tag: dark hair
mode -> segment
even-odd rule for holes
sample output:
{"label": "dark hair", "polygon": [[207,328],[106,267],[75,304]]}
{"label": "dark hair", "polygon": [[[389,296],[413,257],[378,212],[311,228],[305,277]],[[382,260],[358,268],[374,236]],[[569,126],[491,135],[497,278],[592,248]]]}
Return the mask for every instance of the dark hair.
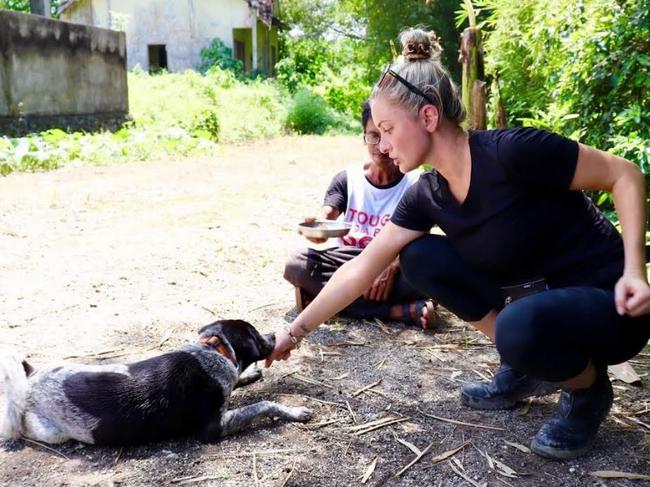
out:
{"label": "dark hair", "polygon": [[434,32],[427,32],[418,28],[404,30],[400,35],[403,51],[401,58],[390,67],[393,71],[427,95],[427,99],[409,88],[395,77],[390,75],[384,76],[374,88],[371,97],[373,99],[380,95],[388,100],[413,112],[417,113],[421,107],[427,104],[432,104],[437,107],[442,116],[458,125],[462,123],[465,117],[465,110],[459,93],[448,73],[439,60],[441,49]]}
{"label": "dark hair", "polygon": [[369,100],[367,100],[363,103],[362,110],[362,117],[361,115],[362,126],[364,133],[365,133],[368,122],[371,118],[371,109],[370,105]]}

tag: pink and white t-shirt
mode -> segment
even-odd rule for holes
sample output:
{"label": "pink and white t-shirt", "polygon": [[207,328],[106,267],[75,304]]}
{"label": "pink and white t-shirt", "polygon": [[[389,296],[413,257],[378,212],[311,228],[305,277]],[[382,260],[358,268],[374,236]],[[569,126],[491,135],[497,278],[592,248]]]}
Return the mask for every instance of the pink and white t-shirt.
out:
{"label": "pink and white t-shirt", "polygon": [[[348,234],[338,239],[340,245],[351,246],[365,248],[369,243],[380,231],[390,219],[397,205],[405,191],[418,179],[422,172],[419,168],[406,174],[397,182],[388,186],[378,187],[369,182],[365,175],[365,169],[363,165],[348,166],[344,172],[345,176],[345,184],[339,184],[340,191],[348,190],[343,201],[346,201],[343,220],[352,224],[352,229]],[[329,189],[325,202],[328,205],[328,198],[331,194]]]}

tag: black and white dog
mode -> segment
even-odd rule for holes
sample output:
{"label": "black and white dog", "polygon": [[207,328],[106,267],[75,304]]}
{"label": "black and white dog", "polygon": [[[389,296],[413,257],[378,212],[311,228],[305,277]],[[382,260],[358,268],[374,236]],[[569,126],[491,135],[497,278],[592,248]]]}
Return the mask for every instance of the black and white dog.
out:
{"label": "black and white dog", "polygon": [[260,417],[277,417],[291,421],[309,421],[312,412],[302,407],[288,407],[268,400],[228,411],[229,396],[235,387],[253,382],[261,377],[261,372],[244,377],[239,374],[253,363],[266,358],[274,348],[275,335],[262,335],[249,323],[239,320],[222,320],[199,329],[199,341],[168,353],[130,364],[96,365],[65,364],[34,372],[31,366],[14,351],[3,352],[0,361],[0,409],[5,409],[0,419],[0,437],[7,439],[27,438],[53,444],[72,439],[95,445],[128,445],[198,434],[203,441],[214,441],[221,437],[245,429]]}

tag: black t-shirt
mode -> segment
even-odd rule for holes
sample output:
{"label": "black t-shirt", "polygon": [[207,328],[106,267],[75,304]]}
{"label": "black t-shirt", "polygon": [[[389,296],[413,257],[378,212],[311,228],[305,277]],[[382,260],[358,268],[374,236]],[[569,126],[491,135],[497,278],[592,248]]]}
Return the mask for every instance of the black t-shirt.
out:
{"label": "black t-shirt", "polygon": [[543,277],[553,287],[572,285],[590,285],[610,287],[623,272],[623,241],[615,228],[582,192],[569,189],[577,165],[578,146],[576,142],[552,133],[531,128],[511,129],[470,132],[471,178],[468,194],[464,202],[460,205],[450,191],[446,180],[434,170],[426,173],[405,194],[393,215],[392,222],[401,227],[427,232],[436,224],[444,231],[463,259],[474,268],[495,278],[505,285]]}

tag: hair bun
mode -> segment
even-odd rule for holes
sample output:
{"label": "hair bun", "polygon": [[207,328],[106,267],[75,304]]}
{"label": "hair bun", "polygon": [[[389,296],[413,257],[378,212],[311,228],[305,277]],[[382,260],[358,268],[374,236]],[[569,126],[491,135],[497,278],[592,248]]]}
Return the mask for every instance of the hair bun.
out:
{"label": "hair bun", "polygon": [[439,39],[434,31],[427,32],[421,29],[410,29],[401,33],[400,40],[403,46],[402,55],[406,61],[414,61],[430,59],[439,57],[442,50]]}

